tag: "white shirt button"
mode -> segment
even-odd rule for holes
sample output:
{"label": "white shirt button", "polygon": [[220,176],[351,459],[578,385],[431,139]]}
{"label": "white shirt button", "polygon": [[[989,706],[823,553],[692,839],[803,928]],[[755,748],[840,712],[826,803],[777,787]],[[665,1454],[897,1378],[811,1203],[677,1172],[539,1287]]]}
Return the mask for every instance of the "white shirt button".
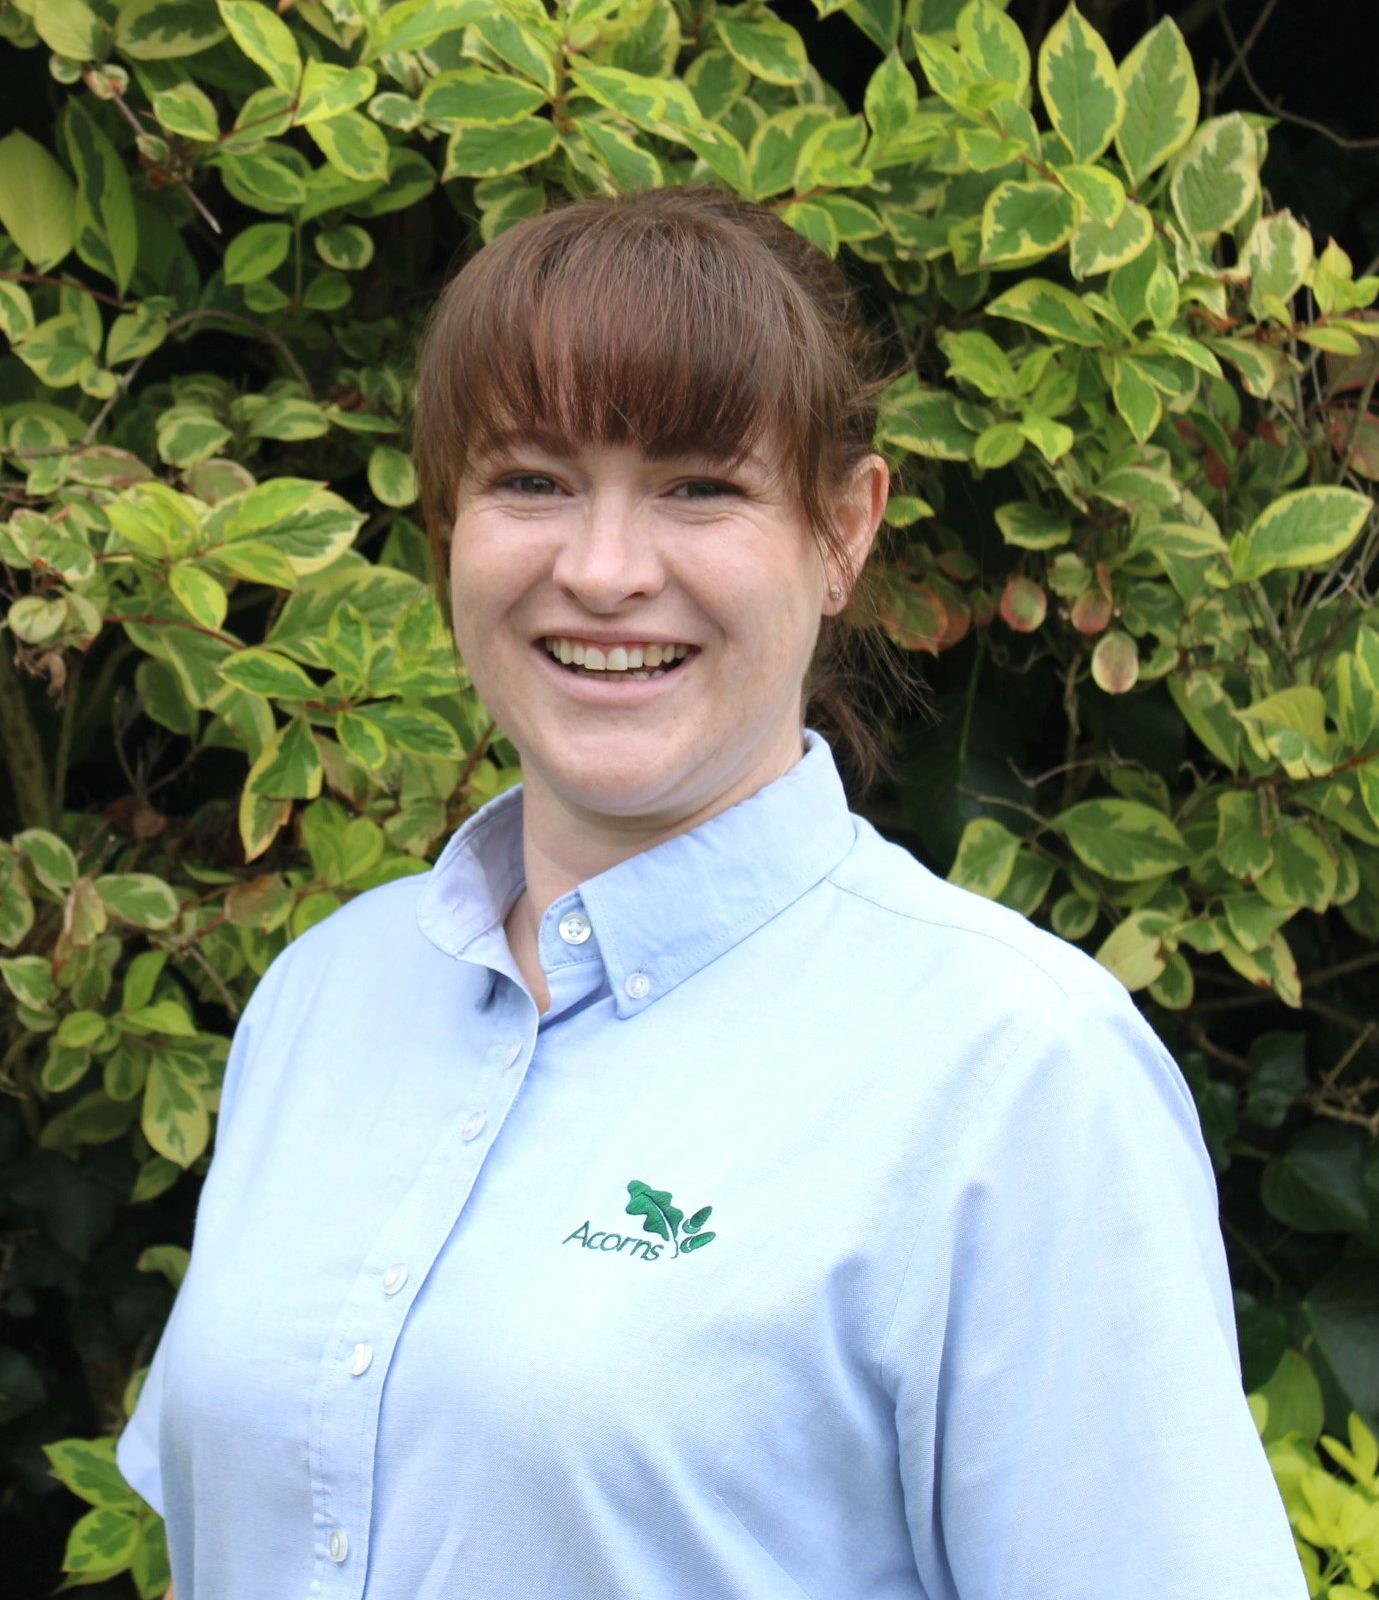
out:
{"label": "white shirt button", "polygon": [[391,1296],[400,1290],[406,1283],[408,1276],[408,1267],[402,1263],[396,1263],[387,1268],[383,1276],[382,1285],[384,1293]]}
{"label": "white shirt button", "polygon": [[351,1354],[348,1364],[348,1370],[352,1376],[362,1376],[370,1367],[373,1357],[373,1349],[368,1343],[360,1342],[355,1345]]}
{"label": "white shirt button", "polygon": [[461,1136],[467,1142],[471,1141],[480,1135],[486,1124],[486,1114],[480,1111],[472,1114],[461,1127]]}
{"label": "white shirt button", "polygon": [[511,1068],[520,1058],[522,1051],[521,1041],[513,1041],[507,1047],[502,1056],[502,1066],[505,1071]]}
{"label": "white shirt button", "polygon": [[344,1531],[338,1527],[331,1531],[327,1543],[327,1549],[331,1560],[337,1564],[342,1563],[346,1560],[348,1553],[348,1538]]}
{"label": "white shirt button", "polygon": [[625,991],[632,1000],[641,1000],[646,998],[651,990],[651,980],[643,973],[633,973],[625,980]]}
{"label": "white shirt button", "polygon": [[571,912],[563,917],[558,926],[559,935],[565,943],[572,945],[581,945],[589,939],[592,930],[588,919],[580,913]]}

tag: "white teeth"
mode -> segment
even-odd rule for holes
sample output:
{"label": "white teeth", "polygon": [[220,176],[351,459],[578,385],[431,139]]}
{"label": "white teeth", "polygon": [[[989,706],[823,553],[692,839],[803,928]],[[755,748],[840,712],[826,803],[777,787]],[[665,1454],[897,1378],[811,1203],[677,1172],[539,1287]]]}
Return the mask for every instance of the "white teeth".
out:
{"label": "white teeth", "polygon": [[543,641],[548,654],[563,665],[581,668],[587,672],[612,672],[622,676],[641,679],[664,676],[663,667],[669,667],[687,656],[690,646],[682,644],[613,645],[606,648],[560,636],[547,636]]}

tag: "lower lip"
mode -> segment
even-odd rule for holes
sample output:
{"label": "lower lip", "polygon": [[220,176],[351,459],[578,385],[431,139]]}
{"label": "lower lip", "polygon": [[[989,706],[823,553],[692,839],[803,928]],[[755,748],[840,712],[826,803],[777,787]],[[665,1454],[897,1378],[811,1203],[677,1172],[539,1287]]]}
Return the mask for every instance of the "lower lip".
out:
{"label": "lower lip", "polygon": [[684,658],[676,668],[657,678],[635,679],[616,674],[573,672],[556,660],[542,645],[533,646],[540,655],[550,673],[569,697],[579,702],[592,705],[613,705],[634,707],[659,698],[670,691],[692,668],[698,651]]}

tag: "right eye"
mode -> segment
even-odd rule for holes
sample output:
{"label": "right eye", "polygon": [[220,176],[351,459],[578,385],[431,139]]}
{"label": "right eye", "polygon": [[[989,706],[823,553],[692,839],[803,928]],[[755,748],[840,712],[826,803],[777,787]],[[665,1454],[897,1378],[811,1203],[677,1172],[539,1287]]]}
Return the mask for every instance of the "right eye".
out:
{"label": "right eye", "polygon": [[503,489],[510,489],[521,495],[548,496],[557,492],[557,487],[553,479],[542,473],[517,473],[507,475],[498,481],[496,487]]}

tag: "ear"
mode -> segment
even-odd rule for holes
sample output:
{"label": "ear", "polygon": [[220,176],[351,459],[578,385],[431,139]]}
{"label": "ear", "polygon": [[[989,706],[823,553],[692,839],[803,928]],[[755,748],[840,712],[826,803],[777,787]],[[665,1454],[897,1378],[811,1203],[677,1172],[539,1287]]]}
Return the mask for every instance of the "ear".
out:
{"label": "ear", "polygon": [[834,519],[846,559],[846,570],[838,570],[839,562],[831,556],[825,560],[828,586],[842,589],[841,598],[827,597],[823,609],[825,615],[836,615],[846,607],[854,584],[865,563],[881,523],[889,495],[890,482],[887,464],[879,454],[872,453],[862,459],[850,472],[834,501]]}

